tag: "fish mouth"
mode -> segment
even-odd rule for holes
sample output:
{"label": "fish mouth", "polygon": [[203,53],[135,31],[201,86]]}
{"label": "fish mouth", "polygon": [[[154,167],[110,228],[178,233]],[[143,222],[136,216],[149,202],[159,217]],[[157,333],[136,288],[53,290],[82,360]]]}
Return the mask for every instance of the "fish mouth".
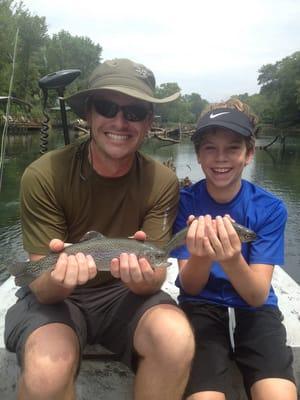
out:
{"label": "fish mouth", "polygon": [[256,240],[257,239],[257,235],[255,235],[251,234],[253,235],[248,235],[244,237],[243,236],[243,241],[246,243],[248,243]]}
{"label": "fish mouth", "polygon": [[155,263],[154,268],[166,268],[172,265],[172,263],[168,261],[162,261],[159,263]]}

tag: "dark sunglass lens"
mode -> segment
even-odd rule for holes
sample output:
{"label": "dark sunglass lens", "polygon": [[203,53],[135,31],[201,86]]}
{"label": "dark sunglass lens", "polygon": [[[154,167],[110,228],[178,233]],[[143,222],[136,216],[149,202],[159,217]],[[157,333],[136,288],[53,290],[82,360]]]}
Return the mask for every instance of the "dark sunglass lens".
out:
{"label": "dark sunglass lens", "polygon": [[125,118],[129,121],[135,122],[142,121],[145,119],[148,113],[148,110],[145,108],[140,106],[134,105],[128,105],[130,106],[126,106],[122,107],[124,115]]}
{"label": "dark sunglass lens", "polygon": [[97,113],[107,118],[111,118],[115,117],[119,110],[119,106],[115,103],[110,101],[102,100],[95,100],[94,103],[94,107]]}

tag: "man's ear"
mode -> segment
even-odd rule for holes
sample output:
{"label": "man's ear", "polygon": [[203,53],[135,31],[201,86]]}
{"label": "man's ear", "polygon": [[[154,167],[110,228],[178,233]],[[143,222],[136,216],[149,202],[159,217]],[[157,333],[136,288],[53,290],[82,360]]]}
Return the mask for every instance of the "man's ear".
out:
{"label": "man's ear", "polygon": [[86,113],[86,118],[87,126],[90,127],[91,125],[91,110],[87,110]]}
{"label": "man's ear", "polygon": [[154,113],[152,113],[148,115],[146,121],[145,119],[146,127],[146,132],[150,130],[152,126],[154,119]]}
{"label": "man's ear", "polygon": [[200,156],[199,153],[199,149],[198,152],[196,154],[198,164],[202,165],[201,164]]}

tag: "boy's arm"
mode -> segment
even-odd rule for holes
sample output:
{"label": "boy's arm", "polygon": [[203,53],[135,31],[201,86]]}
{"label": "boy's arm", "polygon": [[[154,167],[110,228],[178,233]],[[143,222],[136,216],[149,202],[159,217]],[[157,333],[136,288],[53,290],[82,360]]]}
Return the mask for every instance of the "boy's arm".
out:
{"label": "boy's arm", "polygon": [[264,304],[268,296],[270,289],[274,266],[265,264],[256,264],[248,265],[241,254],[240,257],[235,260],[223,261],[220,263],[224,271],[227,275],[233,287],[243,299],[246,302],[251,306],[258,307]]}
{"label": "boy's arm", "polygon": [[207,282],[209,277],[211,265],[212,264],[211,260],[206,257],[198,257],[193,255],[187,260],[178,260],[179,268],[179,277],[181,285],[186,293],[193,295],[197,294],[203,289]]}
{"label": "boy's arm", "polygon": [[250,306],[257,307],[263,305],[269,293],[274,266],[270,264],[254,264],[248,265],[241,252],[241,243],[236,231],[233,227],[230,220],[226,217],[216,217],[215,230],[210,224],[207,228],[207,232],[209,239],[207,250],[213,260],[218,261],[235,289],[239,294]]}
{"label": "boy's arm", "polygon": [[205,286],[209,278],[212,261],[206,252],[205,245],[207,238],[205,238],[205,228],[206,220],[211,220],[210,216],[201,216],[197,219],[191,214],[188,219],[189,228],[186,239],[186,244],[190,254],[189,259],[178,260],[180,270],[179,274],[179,278],[182,286],[186,292],[192,295],[198,294]]}

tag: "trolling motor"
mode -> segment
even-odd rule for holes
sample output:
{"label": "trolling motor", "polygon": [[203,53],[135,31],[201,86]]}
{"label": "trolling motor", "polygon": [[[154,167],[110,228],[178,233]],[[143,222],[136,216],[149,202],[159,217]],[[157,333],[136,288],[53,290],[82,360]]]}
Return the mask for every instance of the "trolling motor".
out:
{"label": "trolling motor", "polygon": [[65,103],[64,97],[64,93],[65,87],[71,83],[75,79],[80,75],[81,71],[78,69],[69,69],[67,70],[63,70],[51,73],[41,78],[38,83],[43,93],[44,100],[43,105],[43,112],[45,119],[42,124],[40,140],[40,153],[43,154],[47,151],[48,139],[48,130],[49,128],[48,123],[50,119],[46,111],[46,107],[48,96],[48,90],[53,89],[57,90],[59,101],[64,137],[65,145],[70,143],[69,133],[68,128]]}

